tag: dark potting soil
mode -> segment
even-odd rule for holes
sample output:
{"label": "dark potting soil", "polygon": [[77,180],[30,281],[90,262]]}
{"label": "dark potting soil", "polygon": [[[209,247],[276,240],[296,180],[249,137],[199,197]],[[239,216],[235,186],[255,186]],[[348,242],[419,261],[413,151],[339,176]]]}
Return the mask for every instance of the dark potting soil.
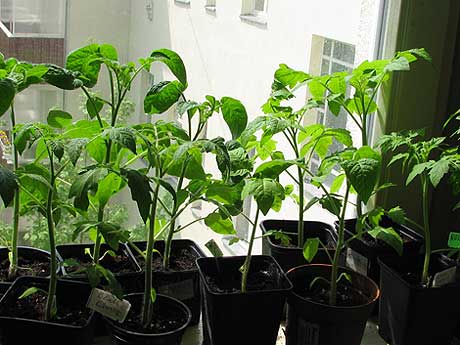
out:
{"label": "dark potting soil", "polygon": [[[367,234],[365,234],[361,237],[361,241],[363,241],[367,246],[371,247],[384,246],[389,246],[384,241],[380,240],[378,240]],[[413,239],[398,231],[397,231],[401,238],[404,244],[408,243],[413,241]],[[355,231],[352,232],[355,233]]]}
{"label": "dark potting soil", "polygon": [[[111,256],[107,254],[101,261],[101,265],[113,273],[125,273],[134,272],[133,264],[129,258],[125,256],[121,255]],[[76,274],[91,266],[92,264],[91,258],[87,257],[83,258],[70,258],[77,261],[78,265],[65,266],[65,269],[68,274]]]}
{"label": "dark potting soil", "polygon": [[156,334],[174,331],[180,328],[187,322],[187,318],[185,315],[175,308],[171,308],[163,307],[158,304],[154,304],[153,319],[148,330],[147,330],[142,327],[141,316],[141,310],[140,303],[135,303],[131,302],[132,306],[123,324],[123,328],[134,332]]}
{"label": "dark potting soil", "polygon": [[[154,253],[152,260],[153,266],[154,271],[165,271],[169,270],[176,271],[185,271],[197,269],[196,260],[199,256],[191,250],[186,248],[182,248],[178,249],[172,248],[170,259],[170,264],[168,269],[164,269],[162,257],[158,253]],[[140,266],[143,268],[145,267],[145,263],[144,258],[137,254],[136,258],[138,261]]]}
{"label": "dark potting soil", "polygon": [[45,262],[34,259],[27,259],[19,257],[18,261],[18,265],[17,276],[13,279],[9,279],[8,276],[10,263],[8,259],[4,260],[0,263],[0,281],[12,281],[21,276],[39,276],[44,277],[49,276],[50,272],[50,262]]}
{"label": "dark potting soil", "polygon": [[[267,269],[249,273],[248,277],[247,286],[247,291],[259,291],[279,289],[279,274],[276,265],[271,264]],[[225,272],[216,277],[206,277],[207,282],[211,290],[215,293],[236,293],[241,292],[241,287],[242,273],[238,271],[234,272]]]}
{"label": "dark potting soil", "polygon": [[[369,302],[369,296],[366,295],[347,281],[342,280],[338,283],[337,290],[337,301],[336,306],[343,307],[348,307],[366,304]],[[330,288],[329,283],[322,280],[317,280],[311,290],[308,283],[303,286],[297,286],[294,288],[294,292],[305,299],[318,303],[325,304],[329,304]]]}
{"label": "dark potting soil", "polygon": [[[4,309],[4,313],[8,316],[12,317],[37,320],[43,321],[45,317],[45,312],[47,296],[44,292],[39,291],[25,298],[14,301],[11,307]],[[85,305],[75,305],[71,306],[64,304],[58,304],[57,307],[58,313],[55,319],[50,322],[76,326],[83,326],[86,324],[90,314],[90,311],[83,306]],[[24,287],[21,292],[16,295],[19,296],[27,289]]]}
{"label": "dark potting soil", "polygon": [[[271,242],[276,245],[286,248],[296,248],[300,249],[297,244],[297,241],[292,241],[287,244],[284,244],[281,240],[277,239],[276,240],[274,236],[271,236],[270,239]],[[333,240],[328,240],[325,244],[326,248],[329,250],[333,250],[336,248],[335,243]]]}

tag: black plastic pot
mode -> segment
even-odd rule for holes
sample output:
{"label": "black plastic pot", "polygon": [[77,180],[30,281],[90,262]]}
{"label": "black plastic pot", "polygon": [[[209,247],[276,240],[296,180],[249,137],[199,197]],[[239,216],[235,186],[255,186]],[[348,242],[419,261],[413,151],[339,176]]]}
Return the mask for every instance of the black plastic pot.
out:
{"label": "black plastic pot", "polygon": [[340,344],[353,345],[360,345],[366,325],[367,320],[370,316],[375,303],[379,296],[378,286],[370,279],[365,276],[346,268],[340,268],[338,272],[347,272],[351,277],[353,286],[368,297],[368,302],[361,305],[344,307],[327,305],[303,298],[297,292],[318,276],[330,280],[331,265],[304,265],[290,270],[287,275],[294,287],[288,298],[288,315],[286,331],[286,345],[336,345]]}
{"label": "black plastic pot", "polygon": [[[346,266],[351,268],[356,271],[367,276],[377,283],[380,281],[380,268],[378,262],[378,257],[391,257],[398,258],[401,262],[419,255],[423,242],[423,237],[415,231],[406,226],[395,223],[387,217],[383,217],[381,225],[385,227],[391,227],[403,237],[403,253],[400,257],[394,249],[382,241],[376,241],[367,234],[361,239],[352,240],[349,244],[346,254]],[[356,219],[350,219],[345,221],[345,239],[349,239],[356,234]],[[335,225],[338,230],[338,225],[336,221]]]}
{"label": "black plastic pot", "polygon": [[[14,304],[24,289],[34,286],[47,290],[49,280],[47,278],[35,277],[20,277],[15,281],[7,292],[0,301],[0,309],[1,345],[43,344],[89,345],[93,345],[94,321],[94,312],[88,310],[86,318],[81,326],[71,325],[54,322],[48,322],[29,319],[10,317],[8,312],[9,308],[14,308]],[[57,286],[57,305],[59,309],[65,306],[74,307],[80,309],[85,306],[91,292],[90,286],[83,283],[59,280]]]}
{"label": "black plastic pot", "polygon": [[[198,271],[198,267],[190,270],[180,271],[169,270],[167,271],[154,271],[153,285],[157,292],[177,299],[181,301],[189,307],[192,313],[191,325],[195,325],[199,322],[201,311],[201,301],[200,280]],[[183,249],[189,249],[197,258],[206,256],[196,243],[190,240],[184,239],[172,240],[172,251]],[[144,288],[144,274],[136,274],[139,288],[138,292],[142,292]],[[155,241],[155,247],[160,253],[164,253],[165,241]],[[133,242],[137,247],[144,251],[147,245],[146,242]],[[134,257],[138,260],[143,260],[143,258],[136,256],[135,251],[131,250]],[[139,262],[139,264],[142,268],[143,263]]]}
{"label": "black plastic pot", "polygon": [[[423,263],[422,258],[407,260],[402,262],[389,258],[380,258],[379,262],[381,269],[381,279],[380,283],[382,290],[380,302],[379,327],[379,332],[382,338],[394,345],[450,345],[457,326],[460,322],[460,305],[459,301],[460,291],[460,284],[456,283],[434,288],[424,288],[418,283]],[[430,272],[435,273],[455,265],[452,261],[446,262],[445,257],[432,256]],[[409,283],[405,278],[409,272],[417,272],[412,274],[414,283]]]}
{"label": "black plastic pot", "polygon": [[[297,247],[298,242],[297,231],[298,221],[290,220],[263,220],[260,224],[263,233],[273,230],[279,230],[285,233],[290,237],[293,247],[288,247],[281,245],[280,241],[276,240],[273,236],[267,237],[263,237],[262,244],[262,254],[273,256],[285,272],[295,267],[305,264],[306,261],[303,255],[303,249]],[[330,254],[333,257],[335,250],[334,250],[337,240],[337,235],[331,225],[322,222],[314,221],[304,221],[304,229],[305,239],[319,237],[322,243],[331,247]],[[320,248],[312,263],[331,263],[325,250]]]}
{"label": "black plastic pot", "polygon": [[[132,279],[132,274],[141,272],[141,269],[135,260],[126,249],[124,245],[121,244],[116,254],[128,258],[130,264],[126,272],[118,273],[113,272],[117,280],[123,288],[124,293],[138,292],[137,286]],[[85,249],[89,248],[92,252],[95,244],[69,244],[65,245],[57,245],[57,252],[63,261],[70,259],[76,259],[82,262],[91,262],[91,258],[85,253]],[[78,281],[87,282],[88,280],[86,273],[69,273],[64,266],[63,268],[63,278]],[[101,265],[109,269],[111,257],[110,255],[106,255],[101,262]],[[107,250],[113,250],[104,243],[101,247],[101,253],[103,253]]]}
{"label": "black plastic pot", "polygon": [[[191,313],[188,307],[183,303],[173,298],[162,295],[158,295],[153,308],[166,308],[169,310],[177,310],[178,313],[182,313],[184,317],[187,321],[179,328],[173,331],[165,333],[154,334],[134,332],[123,328],[123,325],[105,318],[113,344],[120,345],[180,345],[182,337],[191,319]],[[136,303],[138,307],[142,302],[143,294],[137,293],[124,296],[132,304]],[[140,306],[136,309],[140,310]]]}
{"label": "black plastic pot", "polygon": [[[292,285],[279,265],[271,256],[253,256],[249,276],[249,281],[255,272],[262,272],[272,277],[274,286],[269,289],[254,290],[250,289],[245,293],[240,293],[239,286],[242,277],[239,268],[244,264],[245,256],[235,256],[237,257],[203,258],[197,260],[203,289],[203,322],[205,343],[216,345],[253,345],[257,344],[275,345],[282,315],[283,307],[288,293],[291,289]],[[211,286],[211,281],[213,286],[226,287],[236,285],[234,292],[216,292]]]}
{"label": "black plastic pot", "polygon": [[[50,263],[50,252],[36,248],[24,246],[18,246],[19,265],[22,259],[32,260],[45,263]],[[8,248],[2,247],[0,250],[0,260],[1,262],[9,260],[8,256],[10,252]],[[13,282],[2,281],[4,282],[0,282],[0,285],[6,286],[10,286]],[[37,276],[44,277],[49,276],[49,272],[42,272]],[[22,274],[25,276],[30,276],[30,274]],[[60,271],[60,268],[57,270]]]}

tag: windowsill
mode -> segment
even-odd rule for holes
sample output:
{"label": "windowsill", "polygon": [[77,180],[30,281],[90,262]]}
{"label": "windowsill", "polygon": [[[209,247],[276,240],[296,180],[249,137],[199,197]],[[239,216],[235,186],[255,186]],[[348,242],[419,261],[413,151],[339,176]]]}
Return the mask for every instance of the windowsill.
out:
{"label": "windowsill", "polygon": [[216,6],[214,5],[206,5],[205,8],[206,11],[210,13],[216,13]]}
{"label": "windowsill", "polygon": [[243,21],[250,23],[266,26],[267,24],[267,17],[262,15],[252,14],[242,14],[241,16],[240,14],[240,19]]}

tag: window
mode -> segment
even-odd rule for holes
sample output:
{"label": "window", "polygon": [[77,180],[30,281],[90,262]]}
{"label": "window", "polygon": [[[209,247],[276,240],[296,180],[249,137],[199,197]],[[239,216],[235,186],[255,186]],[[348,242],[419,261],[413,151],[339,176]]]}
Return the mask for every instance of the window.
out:
{"label": "window", "polygon": [[244,0],[243,3],[242,13],[240,17],[242,20],[255,23],[264,25],[267,24],[267,7],[268,0]]}
{"label": "window", "polygon": [[210,12],[216,12],[216,0],[207,0],[205,7],[206,10]]}
{"label": "window", "polygon": [[65,30],[65,13],[66,1],[60,0],[0,0],[0,11],[1,27],[8,37],[44,37],[63,38]]}

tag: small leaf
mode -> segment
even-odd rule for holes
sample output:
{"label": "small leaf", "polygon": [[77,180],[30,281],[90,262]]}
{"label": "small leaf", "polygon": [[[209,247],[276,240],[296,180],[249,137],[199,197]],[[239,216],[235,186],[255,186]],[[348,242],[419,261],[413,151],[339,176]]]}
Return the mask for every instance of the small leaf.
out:
{"label": "small leaf", "polygon": [[136,155],[136,136],[135,132],[132,128],[128,127],[118,127],[116,128],[111,128],[105,131],[106,133],[111,140],[130,150]]}
{"label": "small leaf", "polygon": [[66,90],[74,90],[79,88],[83,85],[83,81],[78,78],[78,73],[68,70],[56,65],[50,64],[46,64],[46,67],[48,67],[48,70],[42,78],[49,84],[61,89]]}
{"label": "small leaf", "polygon": [[242,103],[238,100],[228,97],[223,97],[221,100],[221,110],[223,117],[229,128],[232,134],[232,139],[236,139],[240,137],[247,125],[248,120],[248,116],[245,108]]}
{"label": "small leaf", "polygon": [[262,179],[258,179],[250,180],[244,187],[242,193],[242,197],[243,199],[251,195],[253,196],[256,201],[258,207],[265,216],[274,204],[276,196],[277,197],[282,200],[285,198],[284,192],[284,188],[276,181],[271,179],[264,178]]}
{"label": "small leaf", "polygon": [[429,177],[432,184],[435,188],[437,187],[441,180],[448,171],[450,166],[448,161],[445,159],[441,159],[437,161],[436,161],[431,168],[429,173]]}
{"label": "small leaf", "polygon": [[144,100],[144,109],[145,113],[150,114],[161,114],[165,112],[174,104],[178,101],[182,94],[185,89],[184,85],[178,81],[164,81],[153,85],[148,92]]}
{"label": "small leaf", "polygon": [[405,212],[401,207],[397,206],[388,211],[387,214],[390,219],[394,222],[398,224],[404,224],[405,222],[406,217],[405,216]]}
{"label": "small leaf", "polygon": [[165,49],[160,49],[152,52],[150,56],[155,60],[153,61],[158,61],[162,62],[168,66],[171,71],[181,83],[185,86],[187,86],[187,79],[186,70],[183,62],[180,56],[175,52],[171,50]]}
{"label": "small leaf", "polygon": [[295,163],[293,161],[279,160],[273,160],[264,163],[259,166],[256,170],[254,174],[256,176],[257,176],[274,179],[279,177],[279,175]]}
{"label": "small leaf", "polygon": [[19,299],[23,299],[28,297],[32,295],[37,293],[38,292],[45,292],[45,291],[37,287],[31,287],[27,289],[17,298]]}
{"label": "small leaf", "polygon": [[309,262],[313,260],[316,255],[318,251],[320,241],[319,238],[308,238],[305,243],[303,247],[303,255],[305,259]]}
{"label": "small leaf", "polygon": [[135,170],[123,169],[122,173],[128,180],[128,185],[131,191],[132,200],[136,201],[142,219],[146,224],[150,211],[150,207],[152,200],[150,183],[148,177]]}
{"label": "small leaf", "polygon": [[14,99],[16,91],[14,83],[12,80],[7,78],[8,79],[4,79],[0,80],[0,117],[9,109]]}
{"label": "small leaf", "polygon": [[236,234],[236,230],[234,228],[233,223],[230,218],[224,219],[223,219],[221,215],[218,213],[211,213],[206,217],[204,221],[206,225],[207,226],[215,232],[219,234],[226,235],[231,235]]}
{"label": "small leaf", "polygon": [[345,161],[341,164],[346,173],[347,179],[356,191],[361,198],[364,203],[367,203],[374,190],[379,178],[380,170],[380,161],[372,158],[363,158],[356,160],[353,159]]}
{"label": "small leaf", "polygon": [[92,119],[98,115],[102,109],[104,105],[103,101],[102,103],[98,98],[94,98],[94,96],[92,99],[88,99],[86,102],[86,107],[89,117]]}
{"label": "small leaf", "polygon": [[0,195],[6,208],[8,207],[12,201],[16,192],[18,189],[17,177],[14,173],[0,165]]}
{"label": "small leaf", "polygon": [[403,241],[400,235],[392,228],[384,228],[379,226],[368,232],[370,235],[376,239],[381,240],[388,244],[390,246],[401,256],[403,252]]}
{"label": "small leaf", "polygon": [[68,113],[64,111],[60,110],[51,110],[48,115],[47,119],[47,123],[51,126],[55,128],[64,128],[72,124],[72,116]]}
{"label": "small leaf", "polygon": [[150,296],[152,304],[153,302],[154,304],[157,298],[157,294],[155,288],[152,288],[150,292]]}

